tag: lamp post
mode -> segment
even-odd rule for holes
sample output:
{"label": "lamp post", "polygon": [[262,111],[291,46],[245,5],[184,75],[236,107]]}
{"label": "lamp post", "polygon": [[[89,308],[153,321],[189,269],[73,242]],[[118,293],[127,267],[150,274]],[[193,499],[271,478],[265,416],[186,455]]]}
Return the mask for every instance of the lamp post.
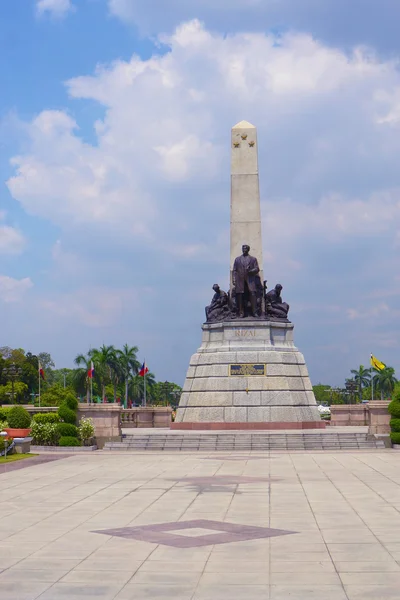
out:
{"label": "lamp post", "polygon": [[171,393],[174,399],[174,408],[179,405],[180,395],[181,397],[181,391],[179,390],[173,390]]}
{"label": "lamp post", "polygon": [[350,397],[350,405],[351,403],[351,399],[354,395],[357,390],[357,384],[355,380],[351,379],[349,380],[347,380],[345,384],[346,388],[347,391]]}
{"label": "lamp post", "polygon": [[3,373],[5,374],[7,379],[11,380],[11,384],[12,390],[11,392],[12,402],[14,405],[14,395],[15,397],[14,389],[15,381],[20,377],[22,373],[22,369],[19,367],[14,364],[16,363],[12,363],[10,366],[3,369]]}

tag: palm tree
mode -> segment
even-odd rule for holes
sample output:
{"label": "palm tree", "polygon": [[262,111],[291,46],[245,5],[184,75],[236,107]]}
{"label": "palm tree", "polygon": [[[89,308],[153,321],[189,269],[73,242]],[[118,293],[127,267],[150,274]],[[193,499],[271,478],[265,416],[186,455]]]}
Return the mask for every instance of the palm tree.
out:
{"label": "palm tree", "polygon": [[136,375],[138,372],[140,367],[140,363],[138,362],[137,357],[138,347],[136,346],[131,347],[127,344],[125,344],[122,350],[117,350],[116,353],[125,387],[125,394],[124,405],[126,409],[128,405],[128,397],[129,379],[131,375]]}
{"label": "palm tree", "polygon": [[87,355],[79,354],[74,358],[74,363],[81,368],[76,369],[74,375],[74,382],[77,387],[86,387],[86,400],[88,404],[90,401],[90,379],[88,373],[91,367],[91,362],[92,358],[89,352]]}
{"label": "palm tree", "polygon": [[395,372],[394,368],[390,367],[385,367],[384,369],[380,370],[373,368],[372,370],[376,373],[373,377],[373,384],[375,388],[380,391],[381,399],[382,401],[385,395],[388,396],[393,392],[395,386],[398,381],[395,376]]}
{"label": "palm tree", "polygon": [[364,368],[364,365],[360,365],[357,371],[356,369],[351,370],[351,373],[354,377],[354,379],[358,385],[359,397],[360,403],[362,400],[362,389],[370,384],[371,376],[371,369]]}
{"label": "palm tree", "polygon": [[[93,360],[95,367],[95,373],[98,377],[100,382],[103,403],[105,399],[105,387],[108,381],[112,381],[112,373],[115,366],[115,349],[113,345],[107,346],[103,345],[98,349],[92,349],[89,353],[91,360]],[[117,389],[114,385],[114,391]]]}
{"label": "palm tree", "polygon": [[151,399],[152,395],[152,388],[155,386],[156,382],[154,374],[150,372],[148,372],[145,377],[146,378],[136,375],[130,379],[130,383],[132,391],[132,396],[135,400],[139,400],[143,399],[144,393],[144,379],[146,386],[146,396]]}

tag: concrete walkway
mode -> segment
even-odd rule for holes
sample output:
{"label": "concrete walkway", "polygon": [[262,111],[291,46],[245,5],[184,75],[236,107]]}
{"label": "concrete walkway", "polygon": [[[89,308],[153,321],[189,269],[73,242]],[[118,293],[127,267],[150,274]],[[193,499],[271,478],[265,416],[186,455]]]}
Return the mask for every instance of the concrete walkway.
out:
{"label": "concrete walkway", "polygon": [[0,475],[0,596],[8,600],[109,599],[125,600],[166,599],[173,600],[399,600],[400,593],[400,452],[386,450],[372,452],[300,454],[268,452],[196,454],[157,453],[129,454],[97,453],[73,456]]}

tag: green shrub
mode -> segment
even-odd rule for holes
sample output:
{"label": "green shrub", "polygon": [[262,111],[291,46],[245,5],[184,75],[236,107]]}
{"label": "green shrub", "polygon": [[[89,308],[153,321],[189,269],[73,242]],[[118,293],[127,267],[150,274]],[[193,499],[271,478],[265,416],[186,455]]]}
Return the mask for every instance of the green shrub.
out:
{"label": "green shrub", "polygon": [[90,439],[94,438],[95,432],[94,425],[92,419],[88,418],[81,418],[79,425],[79,436],[83,443],[83,445],[89,445]]}
{"label": "green shrub", "polygon": [[7,418],[10,428],[21,429],[25,429],[30,427],[31,422],[31,418],[27,410],[21,406],[15,406],[10,409]]}
{"label": "green shrub", "polygon": [[400,418],[392,418],[390,421],[390,425],[392,433],[393,432],[400,433]]}
{"label": "green shrub", "polygon": [[0,452],[2,452],[5,448],[5,440],[2,438],[0,438]]}
{"label": "green shrub", "polygon": [[78,428],[74,425],[70,423],[64,422],[66,423],[59,423],[57,426],[61,437],[67,436],[72,437],[78,437]]}
{"label": "green shrub", "polygon": [[66,404],[62,404],[58,409],[58,413],[63,422],[74,424],[75,426],[77,418],[75,411],[71,410]]}
{"label": "green shrub", "polygon": [[62,436],[59,441],[59,446],[81,446],[81,444],[79,440],[75,437],[69,436]]}
{"label": "green shrub", "polygon": [[393,444],[399,444],[400,446],[400,432],[392,432],[390,435],[391,440]]}
{"label": "green shrub", "polygon": [[58,424],[54,423],[40,423],[33,421],[32,423],[31,434],[33,438],[33,443],[39,445],[56,446],[60,437],[60,434],[58,430]]}
{"label": "green shrub", "polygon": [[47,423],[58,423],[61,421],[60,416],[56,413],[38,413],[34,414],[32,419],[34,422],[42,424]]}
{"label": "green shrub", "polygon": [[0,421],[7,421],[10,408],[7,408],[4,407],[0,408]]}
{"label": "green shrub", "polygon": [[78,401],[74,394],[72,393],[68,393],[65,399],[65,403],[71,410],[76,411],[78,408]]}
{"label": "green shrub", "polygon": [[400,419],[400,401],[399,401],[395,398],[389,403],[388,410],[389,414],[394,418],[398,419],[399,417]]}

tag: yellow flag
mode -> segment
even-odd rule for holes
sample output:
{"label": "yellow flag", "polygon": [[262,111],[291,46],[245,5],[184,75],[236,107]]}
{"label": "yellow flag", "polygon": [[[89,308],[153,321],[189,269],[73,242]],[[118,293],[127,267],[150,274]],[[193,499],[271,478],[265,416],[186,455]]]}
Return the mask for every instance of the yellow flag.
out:
{"label": "yellow flag", "polygon": [[386,365],[379,360],[371,354],[370,362],[373,367],[380,371],[386,368]]}

